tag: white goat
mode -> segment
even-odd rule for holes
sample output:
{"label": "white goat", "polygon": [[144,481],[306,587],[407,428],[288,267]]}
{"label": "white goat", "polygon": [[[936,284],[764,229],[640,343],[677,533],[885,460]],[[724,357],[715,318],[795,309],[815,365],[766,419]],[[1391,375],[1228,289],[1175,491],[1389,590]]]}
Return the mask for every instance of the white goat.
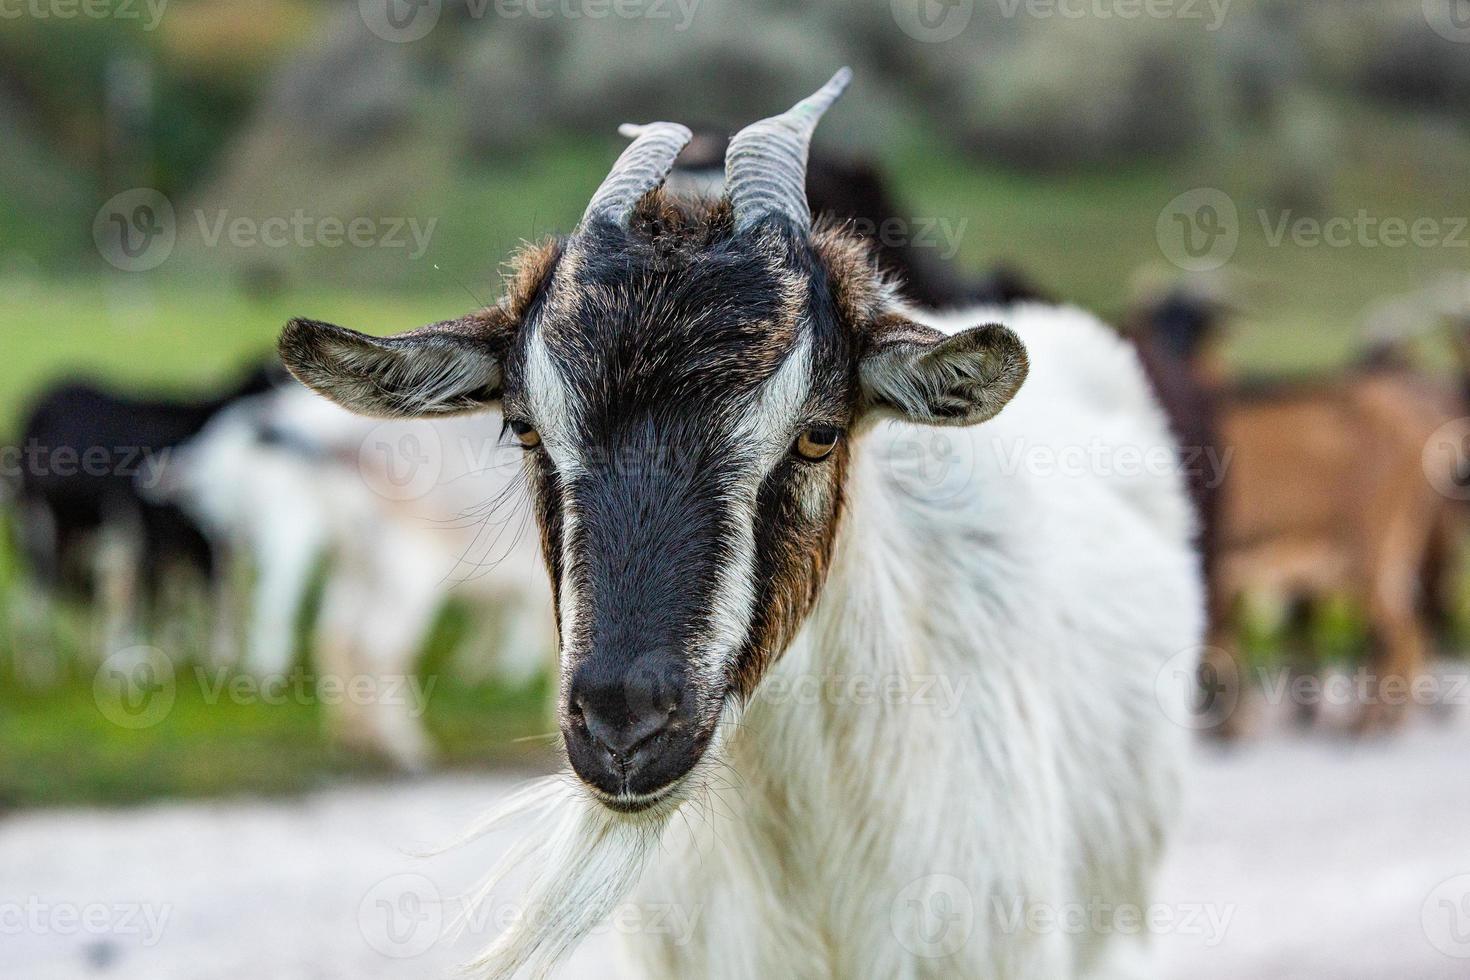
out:
{"label": "white goat", "polygon": [[[258,676],[280,675],[292,668],[297,622],[313,573],[326,558],[328,575],[311,645],[321,674],[345,678],[386,679],[410,676],[439,610],[450,596],[460,596],[496,622],[490,643],[498,673],[511,684],[524,684],[546,666],[552,647],[550,596],[538,564],[536,538],[519,491],[519,466],[505,466],[504,450],[481,427],[450,419],[377,425],[345,411],[296,385],[230,407],[179,452],[170,466],[167,490],[203,524],[252,556],[256,575],[244,666]],[[431,751],[418,714],[423,705],[409,704],[396,684],[368,704],[345,697],[333,721],[344,740],[410,768],[422,768]],[[489,673],[483,664],[470,664],[476,680]]]}
{"label": "white goat", "polygon": [[1189,511],[1166,424],[1130,347],[1080,310],[1039,306],[972,311],[919,324],[844,230],[812,225],[802,186],[806,148],[817,119],[846,84],[846,72],[784,115],[750,125],[730,142],[724,199],[677,200],[659,187],[689,131],[671,122],[640,127],[570,237],[524,252],[498,306],[385,340],[309,320],[289,323],[280,347],[288,367],[307,384],[362,413],[412,417],[501,407],[525,454],[559,619],[562,736],[574,777],[534,785],[487,822],[529,811],[542,816],[485,887],[516,866],[533,872],[520,916],[477,965],[488,977],[543,976],[631,892],[643,911],[674,902],[698,928],[682,945],[651,927],[630,935],[636,975],[653,977],[1046,978],[1125,975],[1145,967],[1143,942],[1116,912],[1143,911],[1177,805],[1187,708],[1169,667],[1188,661],[1202,634],[1203,604]]}

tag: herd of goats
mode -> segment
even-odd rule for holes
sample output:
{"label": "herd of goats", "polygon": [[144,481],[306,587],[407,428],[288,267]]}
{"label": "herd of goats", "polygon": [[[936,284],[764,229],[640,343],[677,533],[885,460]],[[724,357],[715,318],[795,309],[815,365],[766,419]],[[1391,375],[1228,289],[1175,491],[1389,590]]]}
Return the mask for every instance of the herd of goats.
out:
{"label": "herd of goats", "polygon": [[[197,401],[133,397],[87,381],[68,381],[39,394],[22,425],[19,479],[11,485],[24,576],[47,602],[81,596],[95,604],[104,648],[146,641],[170,581],[179,574],[196,576],[214,597],[212,658],[261,676],[293,670],[302,612],[316,609],[310,647],[318,675],[401,677],[410,674],[441,609],[452,595],[482,616],[486,651],[470,661],[512,683],[525,683],[552,663],[553,617],[531,512],[522,498],[519,453],[506,450],[498,426],[477,418],[381,423],[350,414],[303,388],[271,361],[215,397]],[[1400,304],[1398,332],[1378,337],[1352,369],[1331,378],[1254,382],[1228,376],[1215,355],[1229,308],[1216,293],[1184,285],[1154,292],[1120,319],[1170,420],[1199,522],[1199,545],[1209,587],[1210,632],[1200,679],[1201,726],[1229,736],[1250,726],[1252,715],[1239,698],[1251,680],[1236,637],[1249,598],[1269,595],[1292,630],[1293,669],[1321,669],[1311,650],[1313,613],[1324,600],[1347,598],[1365,619],[1370,650],[1352,724],[1364,728],[1396,725],[1415,701],[1411,692],[1455,601],[1470,474],[1465,470],[1470,411],[1470,284],[1454,284]],[[874,236],[873,250],[919,308],[1002,306],[1048,297],[1008,268],[969,280],[918,244]],[[812,210],[872,230],[889,228],[903,213],[872,164],[813,153],[806,185]],[[422,768],[433,756],[421,719],[402,702],[336,706],[334,736],[407,769]],[[694,188],[725,159],[725,138],[701,133],[683,152],[668,186]],[[1415,343],[1438,333],[1460,369],[1458,385],[1421,369]],[[319,604],[306,602],[326,569]],[[242,626],[240,593],[249,595]]]}

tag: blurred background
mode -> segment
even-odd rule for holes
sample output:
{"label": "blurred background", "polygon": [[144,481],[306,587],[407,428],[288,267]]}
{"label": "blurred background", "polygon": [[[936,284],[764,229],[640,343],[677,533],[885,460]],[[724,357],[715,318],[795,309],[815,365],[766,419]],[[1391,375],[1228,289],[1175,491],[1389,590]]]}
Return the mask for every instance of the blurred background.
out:
{"label": "blurred background", "polygon": [[[1470,736],[1461,502],[1470,496],[1470,2],[1430,0],[1340,4],[1262,0],[900,0],[823,5],[778,0],[0,0],[0,447],[0,974],[7,976],[439,976],[477,943],[444,938],[439,916],[497,845],[427,873],[399,849],[449,837],[518,777],[553,768],[549,614],[534,538],[497,425],[379,425],[341,415],[290,385],[270,360],[274,336],[296,314],[384,333],[461,314],[498,297],[501,265],[518,244],[571,228],[621,146],[619,122],[677,119],[699,130],[680,173],[693,183],[719,165],[723,136],[792,102],[848,63],[857,80],[818,132],[810,192],[815,207],[865,233],[922,307],[1043,297],[1090,307],[1135,339],[1175,423],[1205,525],[1216,625],[1208,649],[1180,660],[1198,696],[1197,794],[1164,887],[1171,908],[1225,924],[1160,937],[1172,977],[1470,976]],[[597,970],[604,936],[579,961]]]}

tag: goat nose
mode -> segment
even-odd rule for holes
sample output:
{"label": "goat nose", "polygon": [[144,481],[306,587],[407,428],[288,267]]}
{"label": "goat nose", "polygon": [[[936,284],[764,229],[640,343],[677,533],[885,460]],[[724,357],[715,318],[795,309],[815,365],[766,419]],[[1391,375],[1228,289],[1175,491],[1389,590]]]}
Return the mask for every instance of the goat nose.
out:
{"label": "goat nose", "polygon": [[579,671],[574,676],[570,693],[570,706],[574,718],[579,717],[592,741],[601,746],[618,762],[626,763],[637,748],[667,728],[676,714],[679,701],[675,683],[643,670],[615,677],[600,677],[585,671]]}

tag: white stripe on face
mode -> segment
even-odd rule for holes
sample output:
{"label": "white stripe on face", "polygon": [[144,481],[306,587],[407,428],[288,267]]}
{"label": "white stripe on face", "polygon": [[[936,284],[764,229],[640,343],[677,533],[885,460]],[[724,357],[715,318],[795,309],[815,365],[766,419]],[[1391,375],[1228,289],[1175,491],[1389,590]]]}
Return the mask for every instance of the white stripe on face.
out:
{"label": "white stripe on face", "polygon": [[711,635],[698,652],[699,663],[710,684],[722,681],[747,638],[755,604],[755,529],[758,493],[763,480],[787,453],[811,389],[811,340],[804,332],[778,370],[762,384],[753,410],[743,416],[731,432],[730,444],[742,448],[746,456],[745,470],[727,498],[733,531],[729,557],[722,569],[711,609]]}
{"label": "white stripe on face", "polygon": [[[564,652],[571,648],[582,606],[581,597],[574,586],[572,542],[578,530],[578,516],[569,487],[571,481],[586,471],[574,438],[581,412],[575,393],[565,382],[558,371],[538,325],[527,342],[524,385],[544,451],[549,454],[561,481],[561,580],[559,584],[560,650]],[[570,665],[564,655],[560,661],[564,688],[569,678]]]}

